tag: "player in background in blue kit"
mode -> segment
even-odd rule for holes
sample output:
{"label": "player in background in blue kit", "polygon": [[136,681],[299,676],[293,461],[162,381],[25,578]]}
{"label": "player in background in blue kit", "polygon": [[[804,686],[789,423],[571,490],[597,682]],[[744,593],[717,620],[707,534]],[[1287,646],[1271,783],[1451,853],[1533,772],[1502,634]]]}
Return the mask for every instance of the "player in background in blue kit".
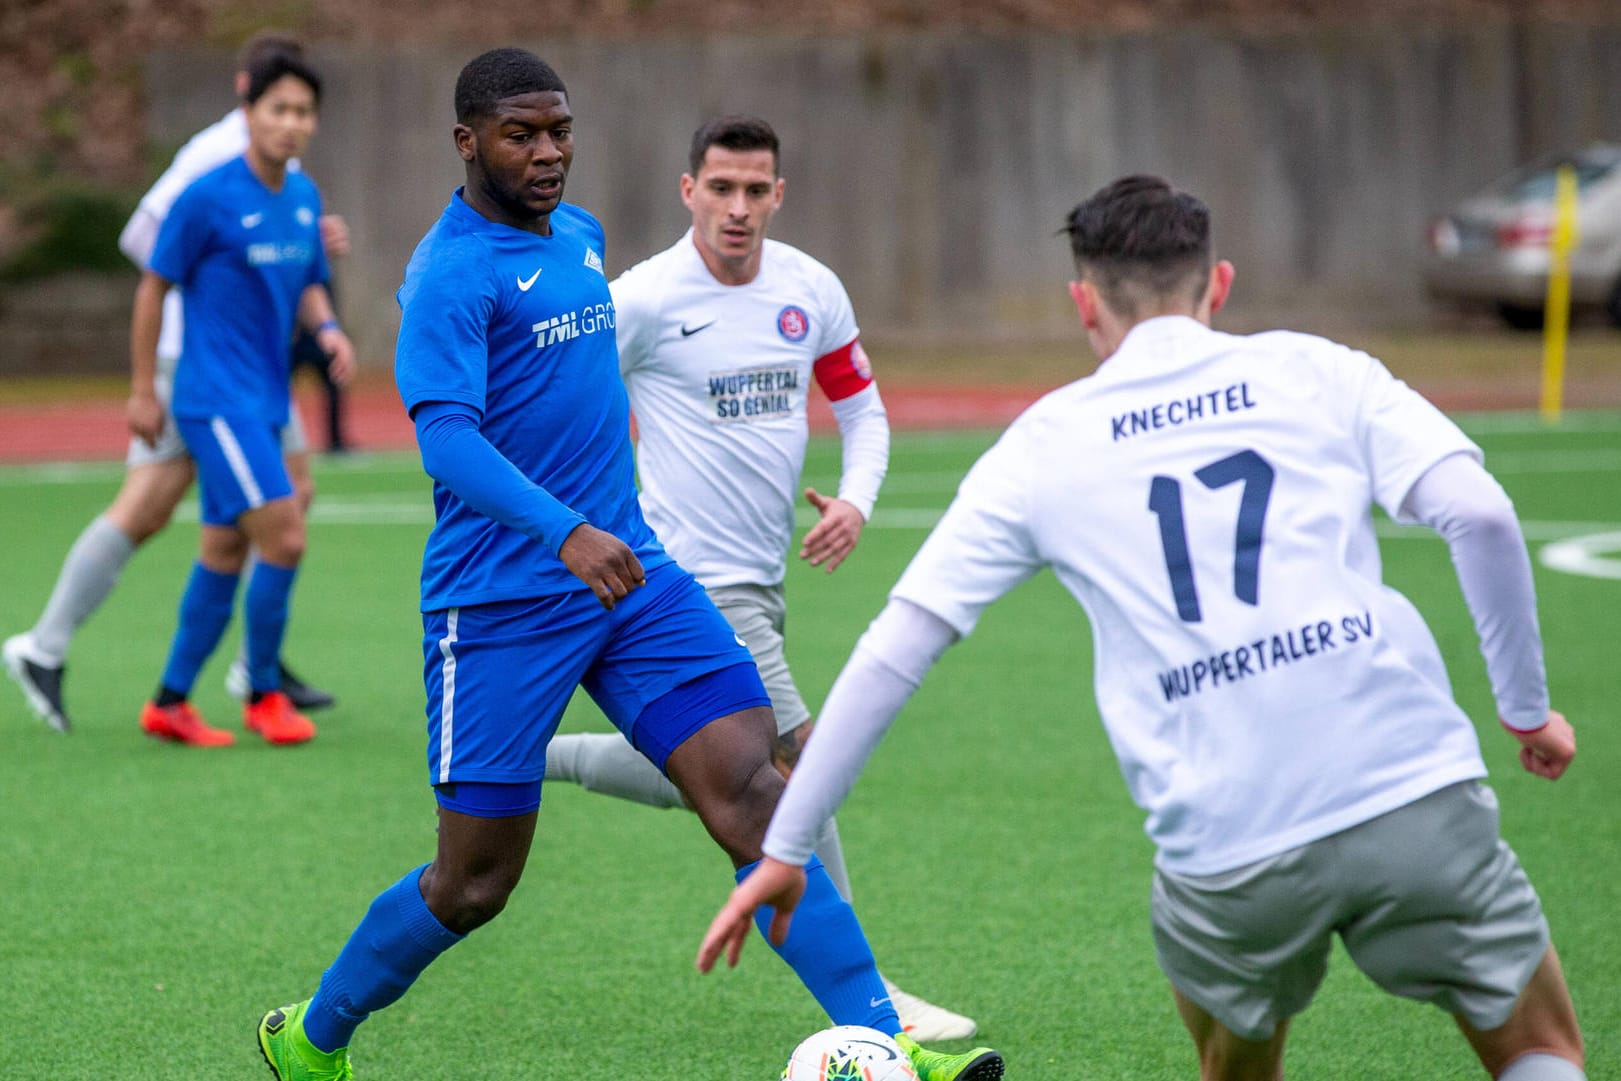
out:
{"label": "player in background in blue kit", "polygon": [[[111,503],[81,530],[65,557],[46,603],[30,629],[7,637],[0,647],[0,661],[21,690],[28,706],[53,729],[65,733],[72,727],[64,698],[65,665],[75,633],[109,597],[135,552],[166,527],[195,477],[192,460],[171,421],[154,442],[131,436],[123,481]],[[303,55],[299,42],[283,33],[262,30],[243,44],[233,82],[236,107],[188,140],[144,196],[119,236],[118,246],[141,273],[148,268],[157,236],[175,200],[194,180],[244,153],[249,142],[246,115],[240,101],[249,84],[249,70],[275,52]],[[161,400],[167,401],[183,339],[181,291],[172,289],[166,298],[157,348],[156,386]],[[307,513],[314,492],[305,433],[296,410],[282,432],[283,450],[296,493]],[[334,696],[301,680],[283,665],[282,687],[300,710],[332,707]],[[342,256],[350,249],[349,231],[342,217],[328,212],[319,221],[327,257]],[[248,692],[245,658],[239,657],[227,671],[228,692],[242,700]],[[334,376],[348,380],[349,371],[334,371]]]}
{"label": "player in background in blue kit", "polygon": [[353,349],[335,320],[326,286],[328,270],[318,224],[322,204],[313,182],[287,165],[302,153],[317,125],[320,79],[297,54],[278,51],[252,65],[244,98],[249,141],[245,154],[200,177],[179,197],[159,233],[149,268],[138,286],[132,318],[132,389],[127,412],[132,433],[151,444],[162,432],[165,411],[155,388],[157,342],[164,298],[173,285],[183,288],[185,322],[181,361],[176,371],[170,409],[198,471],[202,502],[200,552],[180,604],[179,622],[157,695],[141,712],[141,727],[153,736],[202,746],[227,745],[234,739],[229,731],[209,726],[187,700],[198,673],[224,633],[250,546],[259,552],[244,602],[250,693],[244,704],[244,724],[273,744],[303,743],[316,731],[282,691],[279,657],[293,582],[304,547],[306,525],[281,453],[281,430],[288,422],[288,343],[297,324],[315,329],[322,345],[345,371],[353,366]]}
{"label": "player in background in blue kit", "polygon": [[[618,729],[678,786],[742,875],[752,867],[784,781],[771,763],[776,724],[752,657],[695,581],[664,552],[639,511],[628,428],[629,404],[618,369],[612,298],[603,271],[604,234],[594,217],[561,200],[573,154],[572,117],[564,84],[546,63],[521,49],[497,49],[469,61],[456,82],[454,140],[467,180],[412,256],[402,288],[395,375],[433,485],[437,521],[425,548],[421,599],[430,774],[440,814],[434,861],[410,871],[375,900],[309,1001],[272,1010],[259,1022],[260,1048],[279,1081],[351,1078],[346,1046],[368,1014],[398,1000],[433,960],[501,911],[522,874],[536,826],[547,745],[576,686],[583,686]],[[778,949],[834,1021],[901,1032],[858,921],[814,860],[796,929]],[[950,1056],[909,1045],[925,1081],[984,1081],[1002,1075],[1002,1060],[993,1050]]]}

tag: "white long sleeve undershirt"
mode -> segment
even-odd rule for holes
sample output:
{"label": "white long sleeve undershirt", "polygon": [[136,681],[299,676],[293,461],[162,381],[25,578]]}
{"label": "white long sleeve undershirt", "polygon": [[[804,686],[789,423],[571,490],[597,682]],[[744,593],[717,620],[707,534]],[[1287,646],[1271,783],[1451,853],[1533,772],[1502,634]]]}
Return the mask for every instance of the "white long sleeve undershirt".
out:
{"label": "white long sleeve undershirt", "polygon": [[887,470],[890,440],[887,412],[874,382],[855,395],[830,403],[840,433],[842,466],[838,498],[855,506],[869,521]]}
{"label": "white long sleeve undershirt", "polygon": [[1442,459],[1415,483],[1402,505],[1402,516],[1435,529],[1446,540],[1467,606],[1471,612],[1499,715],[1509,727],[1526,732],[1546,724],[1549,701],[1530,559],[1513,505],[1497,481],[1469,455],[1458,454]]}

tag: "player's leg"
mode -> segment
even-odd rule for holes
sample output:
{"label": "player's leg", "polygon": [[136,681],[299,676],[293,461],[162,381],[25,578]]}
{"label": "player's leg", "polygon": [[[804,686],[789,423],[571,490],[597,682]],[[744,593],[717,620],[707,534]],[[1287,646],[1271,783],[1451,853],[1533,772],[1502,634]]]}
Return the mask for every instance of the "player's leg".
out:
{"label": "player's leg", "polygon": [[244,603],[244,634],[250,690],[244,704],[245,724],[273,743],[301,743],[315,736],[315,726],[299,711],[281,686],[280,656],[295,580],[305,545],[305,525],[296,498],[289,496],[269,501],[243,514],[238,521],[256,553]]}
{"label": "player's leg", "polygon": [[170,422],[154,448],[133,440],[123,484],[108,509],[89,523],[70,548],[43,611],[32,629],[5,640],[4,659],[8,672],[21,688],[38,717],[61,732],[70,728],[62,688],[66,657],[73,635],[110,594],[137,548],[165,526],[194,476],[191,461]]}
{"label": "player's leg", "polygon": [[1369,977],[1392,993],[1434,1003],[1453,1015],[1488,1073],[1518,1081],[1559,1081],[1581,1077],[1584,1052],[1579,1026],[1537,895],[1513,851],[1500,838],[1496,797],[1486,785],[1471,781],[1447,787],[1345,834],[1347,850],[1361,857],[1364,868],[1360,876],[1379,897],[1399,897],[1399,904],[1378,904],[1370,897],[1369,912],[1344,930],[1347,952]]}
{"label": "player's leg", "polygon": [[[778,728],[773,747],[773,762],[786,778],[797,764],[813,728],[811,713],[798,689],[787,660],[785,639],[786,607],[782,586],[737,585],[707,589],[707,594],[749,650],[770,697]],[[936,1005],[899,987],[885,975],[882,981],[906,1033],[920,1042],[970,1038],[978,1031],[974,1020]],[[853,904],[852,887],[836,819],[829,818],[816,842],[815,852],[840,895]]]}
{"label": "player's leg", "polygon": [[[288,423],[281,429],[281,442],[285,466],[293,487],[295,500],[306,522],[315,496],[315,486],[305,430],[295,401],[289,400]],[[296,710],[303,712],[331,707],[337,701],[331,693],[307,683],[286,664],[285,660],[279,659],[280,688]],[[242,647],[228,669],[225,682],[227,693],[238,700],[247,701],[252,691],[244,638]]]}
{"label": "player's leg", "polygon": [[[594,599],[582,593],[573,609],[554,600],[507,602],[424,614],[424,679],[427,696],[429,770],[439,808],[439,832],[434,862],[409,872],[373,902],[309,1001],[269,1012],[259,1025],[260,1046],[281,1081],[321,1081],[346,1077],[346,1048],[357,1026],[371,1013],[397,1000],[434,959],[501,911],[524,870],[540,803],[544,748],[586,663],[602,638]],[[467,782],[461,771],[500,781]]]}
{"label": "player's leg", "polygon": [[1464,1016],[1457,1016],[1459,1027],[1492,1077],[1514,1081],[1582,1081],[1585,1049],[1573,1005],[1556,952],[1551,944],[1504,1024],[1488,1030],[1478,1029]]}
{"label": "player's leg", "polygon": [[[375,899],[332,964],[325,970],[315,995],[306,1003],[281,1008],[295,1018],[294,1032],[264,1047],[265,1023],[261,1022],[262,1046],[274,1069],[277,1059],[314,1066],[343,1057],[355,1031],[372,1013],[395,1003],[438,956],[499,914],[522,875],[535,828],[540,788],[538,781],[527,785],[456,785],[467,812],[454,811],[440,803],[437,849],[432,863],[412,870]],[[286,1069],[278,1074],[288,1081],[300,1074]],[[510,813],[529,801],[530,810]]]}
{"label": "player's leg", "polygon": [[232,526],[209,523],[206,518],[200,533],[199,556],[193,566],[179,604],[177,625],[156,694],[143,708],[140,718],[142,730],[155,737],[196,746],[225,746],[235,742],[229,731],[210,726],[188,700],[199,672],[223,636],[232,614],[241,568],[247,552],[247,537]]}
{"label": "player's leg", "polygon": [[1195,1044],[1199,1060],[1201,1081],[1281,1081],[1283,1055],[1288,1023],[1287,1019],[1278,1021],[1271,1037],[1253,1041],[1238,1035],[1172,986],[1177,1009]]}
{"label": "player's leg", "polygon": [[[759,861],[764,833],[785,782],[772,761],[777,728],[766,691],[751,657],[699,587],[680,568],[666,564],[648,572],[648,584],[617,607],[615,640],[581,683],[621,731],[678,786],[712,837],[731,858],[740,879]],[[806,867],[808,883],[786,942],[776,949],[836,1024],[865,1025],[905,1038],[853,909],[834,886],[817,858]],[[913,1059],[926,1081],[977,1081],[1001,1076],[1002,1057],[986,1048],[953,1057],[913,1047]]]}
{"label": "player's leg", "polygon": [[1202,1081],[1276,1081],[1280,1078],[1289,1019],[1307,1007],[1326,973],[1334,928],[1342,915],[1332,844],[1317,841],[1224,873],[1193,876],[1155,869],[1151,897],[1151,919],[1157,962],[1169,980],[1180,1015],[1195,1045]]}
{"label": "player's leg", "polygon": [[[182,598],[179,621],[157,696],[142,713],[142,727],[151,734],[187,742],[215,745],[228,742],[218,729],[208,728],[187,701],[202,665],[217,647],[230,617],[249,542],[277,544],[274,555],[284,558],[302,546],[297,530],[271,530],[268,525],[290,515],[301,531],[273,426],[246,420],[215,417],[207,419],[177,419],[177,425],[197,466],[201,498],[201,553]],[[299,742],[314,734],[306,719],[288,720],[284,699],[252,706],[247,723],[275,742]],[[254,633],[255,619],[269,619],[279,591],[284,614],[286,590],[291,588],[290,571],[263,581],[258,573],[250,586],[249,635]]]}

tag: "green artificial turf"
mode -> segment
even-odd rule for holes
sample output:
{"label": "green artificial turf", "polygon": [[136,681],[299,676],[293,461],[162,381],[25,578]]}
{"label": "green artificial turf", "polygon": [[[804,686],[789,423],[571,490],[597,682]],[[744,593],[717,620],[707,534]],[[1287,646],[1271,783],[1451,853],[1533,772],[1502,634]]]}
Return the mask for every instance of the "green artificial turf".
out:
{"label": "green artificial turf", "polygon": [[[70,1081],[116,1078],[263,1078],[252,1026],[265,1008],[306,997],[373,896],[432,853],[434,816],[425,770],[416,573],[429,510],[428,485],[408,455],[319,464],[320,495],[285,656],[307,678],[339,695],[312,745],[274,750],[250,738],[215,752],[159,744],[140,735],[135,718],[159,676],[196,531],[180,521],[136,557],[116,593],[75,641],[66,688],[76,730],[62,738],[34,720],[8,685],[0,689],[0,1076]],[[1013,592],[938,665],[883,745],[839,818],[860,912],[885,971],[909,990],[975,1017],[1017,1081],[1194,1077],[1192,1054],[1153,959],[1147,919],[1150,849],[1095,716],[1087,620],[1049,574]],[[437,962],[403,1000],[362,1027],[353,1049],[359,1079],[770,1080],[799,1039],[826,1021],[761,940],[750,942],[739,969],[700,977],[691,964],[698,938],[731,885],[730,868],[694,820],[558,786],[548,792],[528,873],[504,915]],[[1470,622],[1441,542],[1387,530],[1385,575],[1430,618],[1462,703],[1477,720],[1509,837],[1541,892],[1580,1009],[1595,1078],[1613,1075],[1621,1036],[1621,828],[1615,698],[1621,582],[1537,569],[1553,699],[1580,729],[1581,755],[1569,776],[1554,786],[1519,772],[1511,739],[1498,730]],[[788,647],[802,691],[814,708],[966,467],[992,435],[897,435],[886,495],[854,558],[832,576],[796,564],[789,573]],[[1482,1076],[1445,1015],[1380,993],[1337,952],[1319,1001],[1295,1023],[1288,1060],[1291,1077],[1444,1080]],[[1621,416],[1578,414],[1559,431],[1501,416],[1470,425],[1519,508],[1536,552],[1551,537],[1621,530]],[[118,467],[0,469],[0,633],[25,628],[42,604],[68,544],[117,489]],[[215,723],[241,729],[220,684],[235,632],[199,681],[196,702]],[[814,439],[806,483],[836,487],[837,443]],[[605,730],[588,701],[575,702],[564,728]]]}

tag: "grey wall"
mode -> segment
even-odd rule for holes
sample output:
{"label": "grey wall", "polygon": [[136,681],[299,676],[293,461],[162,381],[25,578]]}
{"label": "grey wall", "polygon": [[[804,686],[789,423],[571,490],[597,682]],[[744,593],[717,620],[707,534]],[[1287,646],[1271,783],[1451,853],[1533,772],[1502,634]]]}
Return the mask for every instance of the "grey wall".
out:
{"label": "grey wall", "polygon": [[[994,38],[911,35],[856,39],[745,38],[529,42],[567,81],[576,118],[576,157],[567,196],[600,216],[608,233],[610,274],[671,243],[688,221],[676,195],[690,131],[709,114],[734,110],[764,114],[783,134],[787,199],[773,233],[829,262],[845,279],[868,337],[914,342],[1053,337],[1070,333],[1067,249],[1053,233],[1075,201],[1124,171],[1157,171],[1206,198],[1215,214],[1219,250],[1240,266],[1232,313],[1239,322],[1342,326],[1412,322],[1424,311],[1415,267],[1430,216],[1535,152],[1598,138],[1621,138],[1621,27],[1503,25],[1470,30],[1385,28],[1258,37],[1195,29],[1126,36],[1040,35]],[[358,251],[341,271],[345,316],[368,356],[387,357],[397,320],[392,294],[409,253],[462,176],[450,140],[452,84],[462,63],[479,49],[354,46],[314,52],[328,80],[322,128],[306,164],[332,208],[348,217]],[[232,58],[223,53],[165,53],[149,64],[153,138],[175,145],[226,107]]]}

